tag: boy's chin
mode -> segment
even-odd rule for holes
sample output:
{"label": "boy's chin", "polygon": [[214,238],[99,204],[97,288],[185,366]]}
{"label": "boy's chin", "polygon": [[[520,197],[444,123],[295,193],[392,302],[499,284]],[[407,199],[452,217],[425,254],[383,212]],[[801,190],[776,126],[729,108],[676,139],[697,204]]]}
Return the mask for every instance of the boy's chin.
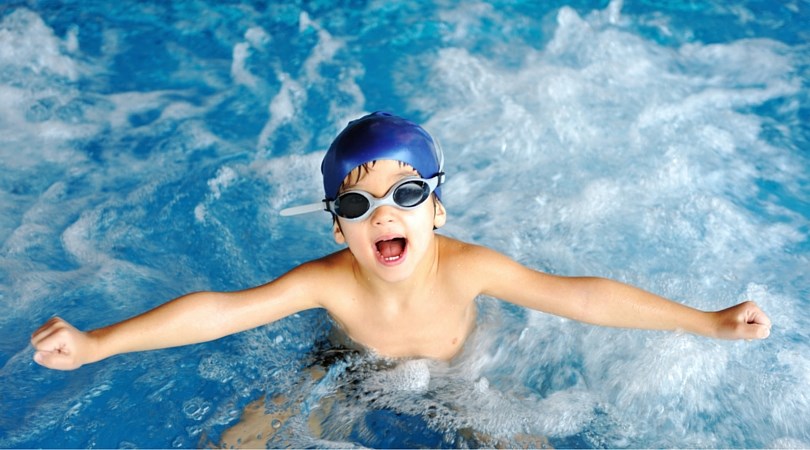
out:
{"label": "boy's chin", "polygon": [[383,281],[387,283],[394,284],[406,282],[410,280],[413,274],[413,270],[399,270],[393,271],[387,268],[380,271],[377,271],[378,277]]}
{"label": "boy's chin", "polygon": [[383,281],[390,283],[398,283],[410,280],[414,273],[414,269],[407,259],[403,259],[394,264],[389,263],[383,264],[378,260],[374,268],[374,273]]}

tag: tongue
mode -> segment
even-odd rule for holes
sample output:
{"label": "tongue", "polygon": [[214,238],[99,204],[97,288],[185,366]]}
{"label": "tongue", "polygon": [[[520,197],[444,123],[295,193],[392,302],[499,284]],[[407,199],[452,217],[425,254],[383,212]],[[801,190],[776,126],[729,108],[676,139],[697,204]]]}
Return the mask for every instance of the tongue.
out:
{"label": "tongue", "polygon": [[377,246],[378,250],[383,257],[386,258],[395,257],[401,255],[404,250],[405,242],[404,238],[398,238],[390,240],[377,242]]}

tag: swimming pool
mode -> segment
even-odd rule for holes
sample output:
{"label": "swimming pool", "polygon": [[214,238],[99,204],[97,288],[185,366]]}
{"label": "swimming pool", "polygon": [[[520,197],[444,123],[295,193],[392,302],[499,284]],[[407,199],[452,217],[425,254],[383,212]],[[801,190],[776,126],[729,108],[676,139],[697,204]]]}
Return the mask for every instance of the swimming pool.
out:
{"label": "swimming pool", "polygon": [[[219,441],[250,404],[266,396],[268,413],[283,415],[262,438],[274,446],[452,447],[548,441],[556,447],[810,447],[810,282],[808,275],[810,216],[809,5],[808,1],[546,2],[308,2],[278,5],[272,2],[6,2],[0,9],[0,258],[0,447],[193,447]],[[747,298],[755,299],[775,321],[771,338],[763,342],[725,342],[675,334],[594,328],[481,298],[478,330],[449,366],[425,361],[381,368],[360,357],[338,357],[329,364],[331,322],[317,310],[209,344],[120,356],[66,374],[33,365],[27,336],[55,313],[86,329],[126,318],[188,291],[237,289],[266,282],[298,264],[339,248],[331,241],[328,217],[280,218],[280,208],[320,199],[319,163],[325,147],[348,120],[372,110],[390,110],[420,122],[443,143],[449,176],[442,193],[451,218],[441,233],[494,247],[529,265],[552,273],[601,275],[623,280],[700,308],[720,309]]]}

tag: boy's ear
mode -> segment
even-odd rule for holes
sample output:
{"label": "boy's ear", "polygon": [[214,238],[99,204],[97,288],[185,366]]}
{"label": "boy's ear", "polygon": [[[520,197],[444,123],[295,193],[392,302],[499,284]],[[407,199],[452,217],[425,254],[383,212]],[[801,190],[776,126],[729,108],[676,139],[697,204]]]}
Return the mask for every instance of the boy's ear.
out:
{"label": "boy's ear", "polygon": [[446,222],[447,217],[447,213],[445,208],[439,199],[435,199],[434,204],[434,228],[438,229],[442,227]]}
{"label": "boy's ear", "polygon": [[335,218],[333,222],[333,235],[336,243],[340,245],[346,244],[346,240],[344,235],[343,234],[337,219]]}

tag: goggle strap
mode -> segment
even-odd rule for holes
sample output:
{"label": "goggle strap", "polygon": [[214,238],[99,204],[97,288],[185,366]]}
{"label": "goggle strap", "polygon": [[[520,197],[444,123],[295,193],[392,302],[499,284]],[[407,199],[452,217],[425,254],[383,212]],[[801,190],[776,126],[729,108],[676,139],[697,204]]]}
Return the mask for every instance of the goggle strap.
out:
{"label": "goggle strap", "polygon": [[325,200],[317,203],[286,208],[280,211],[280,215],[285,216],[291,216],[310,213],[315,212],[323,211],[327,211],[326,204]]}
{"label": "goggle strap", "polygon": [[433,141],[437,151],[438,155],[437,154],[439,161],[438,171],[443,174],[444,166],[444,155],[443,150],[439,141],[437,138],[433,138]]}
{"label": "goggle strap", "polygon": [[444,154],[443,149],[438,139],[434,137],[433,139],[434,145],[436,149],[439,162],[438,171],[439,172],[435,175],[439,177],[437,187],[445,183],[444,160]]}
{"label": "goggle strap", "polygon": [[436,188],[437,188],[445,183],[445,179],[446,175],[444,172],[440,172],[436,174],[436,177],[438,177],[438,182]]}

